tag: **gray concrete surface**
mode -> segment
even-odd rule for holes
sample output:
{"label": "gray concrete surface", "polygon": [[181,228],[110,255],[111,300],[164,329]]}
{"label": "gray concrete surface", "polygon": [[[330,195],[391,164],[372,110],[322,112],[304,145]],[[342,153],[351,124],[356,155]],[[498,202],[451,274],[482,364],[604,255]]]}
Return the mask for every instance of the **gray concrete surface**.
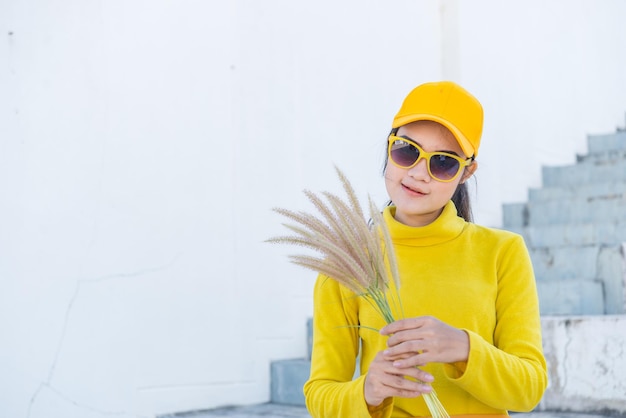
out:
{"label": "gray concrete surface", "polygon": [[[255,418],[259,417],[274,418],[312,418],[304,407],[267,403],[255,405],[226,407],[203,411],[197,411],[160,416],[159,418]],[[624,415],[598,414],[585,414],[569,412],[535,412],[531,413],[510,413],[513,418],[604,418],[611,417],[626,418]],[[340,418],[352,418],[350,417],[337,417]]]}
{"label": "gray concrete surface", "polygon": [[284,418],[311,418],[305,407],[274,404],[268,403],[255,405],[247,406],[240,406],[226,407],[203,411],[199,411],[161,416],[160,418],[220,418],[224,417],[233,418],[250,418],[261,417]]}

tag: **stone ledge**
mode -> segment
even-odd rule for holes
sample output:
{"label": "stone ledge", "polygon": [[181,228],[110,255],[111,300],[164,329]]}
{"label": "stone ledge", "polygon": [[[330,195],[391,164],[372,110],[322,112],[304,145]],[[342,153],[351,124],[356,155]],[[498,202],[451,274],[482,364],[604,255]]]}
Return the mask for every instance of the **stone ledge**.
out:
{"label": "stone ledge", "polygon": [[291,359],[287,360],[275,361],[271,363],[271,402],[276,404],[295,405],[303,406],[305,403],[303,391],[303,386],[309,376],[310,370],[310,361],[306,359]]}
{"label": "stone ledge", "polygon": [[604,315],[602,316],[571,316],[565,317],[551,316],[541,317],[545,355],[548,363],[549,385],[537,410],[548,410],[571,411],[586,413],[601,413],[607,415],[626,415],[626,381],[623,376],[626,366],[626,315]]}

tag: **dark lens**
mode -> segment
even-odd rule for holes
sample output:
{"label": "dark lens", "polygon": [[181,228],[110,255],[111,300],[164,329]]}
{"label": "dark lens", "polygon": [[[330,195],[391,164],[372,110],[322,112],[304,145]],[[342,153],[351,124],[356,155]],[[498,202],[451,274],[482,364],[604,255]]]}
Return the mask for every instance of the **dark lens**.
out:
{"label": "dark lens", "polygon": [[419,151],[416,147],[409,143],[404,141],[399,140],[395,140],[392,144],[390,150],[390,156],[397,165],[404,167],[408,167],[412,165],[418,159],[419,155]]}
{"label": "dark lens", "polygon": [[460,165],[459,161],[449,156],[442,154],[437,154],[430,157],[430,169],[433,176],[439,179],[444,180],[448,180],[454,177],[458,173]]}

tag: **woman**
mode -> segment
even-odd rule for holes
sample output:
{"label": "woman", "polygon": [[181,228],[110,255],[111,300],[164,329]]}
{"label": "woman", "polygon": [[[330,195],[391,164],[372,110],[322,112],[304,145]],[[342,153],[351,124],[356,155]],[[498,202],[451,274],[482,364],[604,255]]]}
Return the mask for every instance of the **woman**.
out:
{"label": "woman", "polygon": [[[476,171],[483,120],[482,106],[471,94],[457,84],[445,81],[420,85],[408,94],[393,122],[391,133],[387,140],[387,161],[384,172],[385,184],[391,203],[384,211],[383,216],[391,231],[400,273],[400,292],[406,318],[387,325],[364,298],[359,298],[334,280],[319,276],[314,293],[314,330],[311,375],[304,388],[308,410],[315,417],[414,417],[431,415],[421,395],[435,389],[439,400],[451,416],[470,415],[507,416],[509,411],[530,411],[539,403],[547,384],[546,362],[543,355],[537,294],[530,258],[521,236],[505,231],[488,228],[471,223],[471,212],[465,183]],[[353,380],[354,368],[360,350],[360,376]]]}

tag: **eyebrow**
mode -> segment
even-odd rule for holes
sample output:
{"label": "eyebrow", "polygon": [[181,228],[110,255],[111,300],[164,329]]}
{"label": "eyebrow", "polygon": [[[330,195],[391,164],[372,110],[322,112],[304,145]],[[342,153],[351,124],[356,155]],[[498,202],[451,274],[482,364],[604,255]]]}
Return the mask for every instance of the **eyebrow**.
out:
{"label": "eyebrow", "polygon": [[[406,135],[397,135],[398,137],[409,140],[417,144],[421,147],[423,147],[421,143],[420,143],[414,139]],[[460,156],[460,155],[454,151],[450,150],[437,150],[432,152],[441,152],[458,156],[459,158]]]}

